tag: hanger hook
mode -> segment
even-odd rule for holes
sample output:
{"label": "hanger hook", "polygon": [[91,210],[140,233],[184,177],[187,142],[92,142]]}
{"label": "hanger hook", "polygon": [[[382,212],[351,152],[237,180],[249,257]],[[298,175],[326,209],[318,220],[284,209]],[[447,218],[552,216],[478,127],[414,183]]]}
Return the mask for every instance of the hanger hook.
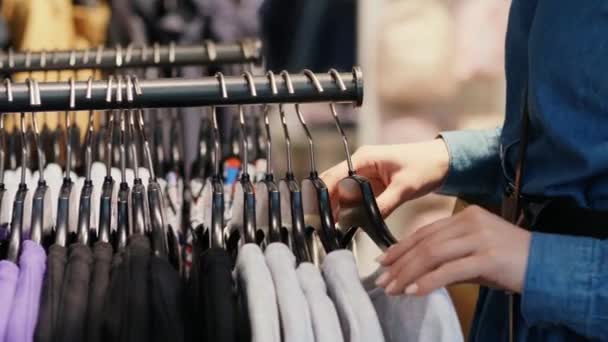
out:
{"label": "hanger hook", "polygon": [[[126,181],[126,148],[125,146],[126,142],[125,135],[126,123],[125,112],[123,109],[119,109],[120,131],[120,162],[121,180],[124,184]],[[123,82],[121,77],[117,77],[117,93],[116,97],[117,103],[122,104],[122,94]]]}
{"label": "hanger hook", "polygon": [[[339,117],[338,118],[336,107],[334,102],[330,102],[329,106],[337,128],[341,136],[346,154],[348,169],[351,175],[355,173],[351,157],[351,154],[349,146],[348,139],[342,126]],[[330,69],[329,73],[336,84],[341,91],[346,91],[346,87],[338,71],[334,69]]]}
{"label": "hanger hook", "polygon": [[[219,178],[220,174],[220,162],[221,156],[220,141],[220,137],[218,125],[217,114],[217,110],[215,105],[212,105],[212,110],[213,134],[215,154],[214,167],[214,176]],[[227,99],[228,95],[224,75],[220,72],[216,72],[215,76],[219,83],[221,95],[222,99]]]}
{"label": "hanger hook", "polygon": [[[21,158],[21,177],[20,184],[23,185],[26,183],[26,173],[28,153],[27,146],[25,116],[25,112],[20,112],[20,130],[22,155]],[[37,105],[34,82],[31,78],[27,78],[26,82],[29,92],[29,103],[32,108]]]}
{"label": "hanger hook", "polygon": [[[239,119],[240,128],[243,147],[243,155],[242,174],[244,175],[248,174],[248,164],[249,160],[248,158],[249,142],[247,141],[246,128],[243,107],[242,105],[238,105]],[[255,83],[253,77],[251,73],[247,71],[243,75],[247,83],[250,93],[251,97],[257,97],[257,92],[255,87]]]}
{"label": "hanger hook", "polygon": [[100,45],[97,47],[95,59],[95,63],[97,66],[101,65],[102,59],[103,58],[104,46],[102,45]]}
{"label": "hanger hook", "polygon": [[[312,136],[301,111],[300,104],[296,103],[295,106],[295,110],[299,120],[304,130],[308,140],[309,150],[309,160],[311,171],[312,173],[316,174],[317,172],[315,160],[314,142]],[[317,79],[315,75],[309,70],[304,70],[304,73],[309,79],[316,89],[319,94],[324,91]],[[291,80],[289,76],[285,79],[291,84]]]}
{"label": "hanger hook", "polygon": [[122,50],[122,46],[119,44],[118,43],[115,47],[115,65],[117,68],[121,67],[123,63]]}
{"label": "hanger hook", "polygon": [[[150,174],[150,178],[152,181],[156,181],[156,177],[154,169],[154,164],[152,159],[152,155],[148,137],[145,130],[145,125],[143,117],[143,110],[140,108],[138,108],[137,113],[138,117],[137,118],[138,128],[143,142],[144,150],[147,161],[148,167]],[[132,81],[136,96],[139,96],[143,94],[142,89],[137,76],[135,75],[131,75]]]}
{"label": "hanger hook", "polygon": [[153,45],[153,58],[154,64],[159,64],[160,62],[160,47],[158,42],[155,42]]}
{"label": "hanger hook", "polygon": [[133,84],[131,78],[127,76],[125,77],[126,89],[126,96],[129,108],[126,112],[127,112],[128,116],[128,131],[129,135],[130,145],[132,156],[133,168],[135,176],[135,179],[139,179],[139,162],[137,154],[137,149],[135,137],[136,132],[135,127],[135,122],[134,113],[132,108],[133,98]]}
{"label": "hanger hook", "polygon": [[29,50],[28,49],[25,53],[25,66],[29,71],[31,74],[31,70],[28,69],[30,69],[31,69],[31,62],[32,52]]}
{"label": "hanger hook", "polygon": [[[0,181],[3,185],[4,181],[5,159],[6,152],[5,139],[6,134],[4,123],[4,112],[0,116],[0,145],[1,143],[0,150]],[[7,98],[8,102],[13,102],[12,84],[9,78],[5,78],[5,88],[6,86]]]}
{"label": "hanger hook", "polygon": [[[283,103],[279,103],[279,112],[285,138],[286,149],[287,159],[287,171],[288,175],[293,175],[292,161],[291,146],[291,142],[288,129]],[[290,95],[294,94],[293,85],[289,82],[286,81],[287,90]],[[286,70],[282,70],[280,75],[284,80],[289,79],[289,74]]]}
{"label": "hanger hook", "polygon": [[[92,155],[92,140],[94,120],[94,114],[93,110],[90,110],[87,130],[85,141],[85,176],[87,181],[91,179]],[[94,77],[90,76],[87,82],[86,99],[90,101],[92,100],[92,90],[93,78]]]}
{"label": "hanger hook", "polygon": [[[37,149],[38,160],[39,164],[39,180],[44,183],[44,171],[46,163],[45,156],[41,142],[40,135],[40,131],[37,118],[35,112],[32,112],[31,117],[35,141]],[[33,88],[35,100],[40,104],[40,91],[38,83],[36,80],[28,79],[27,82],[31,90]]]}
{"label": "hanger hook", "polygon": [[126,65],[129,65],[131,63],[133,50],[133,43],[129,43],[127,46],[126,50],[125,57],[124,61]]}
{"label": "hanger hook", "polygon": [[175,42],[171,41],[169,45],[169,62],[172,66],[175,62],[175,56],[176,52],[175,51]]}
{"label": "hanger hook", "polygon": [[[108,135],[106,143],[106,150],[107,148],[106,157],[106,177],[111,177],[112,152],[112,144],[114,128],[114,117],[115,109],[110,110],[110,115],[108,125]],[[112,101],[112,92],[114,77],[113,75],[109,75],[107,82],[106,91],[106,101],[109,105]]]}
{"label": "hanger hook", "polygon": [[148,57],[148,51],[146,43],[141,46],[141,60],[142,62],[146,62]]}
{"label": "hanger hook", "polygon": [[11,46],[10,48],[9,46],[8,51],[8,64],[10,69],[12,69],[15,67],[14,56],[14,51]]}
{"label": "hanger hook", "polygon": [[204,43],[205,48],[207,56],[210,62],[214,62],[216,60],[217,56],[217,52],[215,44],[212,40],[205,40]]}
{"label": "hanger hook", "polygon": [[75,86],[75,80],[71,77],[69,78],[70,90],[69,108],[65,114],[66,136],[66,148],[67,152],[66,157],[66,161],[65,178],[70,178],[71,171],[72,157],[71,134],[71,111],[75,109],[76,105]]}
{"label": "hanger hook", "polygon": [[[272,139],[270,129],[270,122],[269,117],[270,105],[265,103],[264,108],[264,121],[266,133],[267,153],[267,165],[266,174],[272,174]],[[269,81],[270,85],[271,92],[273,96],[276,96],[278,93],[275,76],[272,71],[267,71],[266,75]]]}
{"label": "hanger hook", "polygon": [[82,62],[83,65],[87,65],[89,63],[90,57],[90,50],[87,48],[86,48],[83,53],[83,57]]}
{"label": "hanger hook", "polygon": [[76,63],[76,51],[77,50],[73,49],[70,51],[69,60],[69,65],[70,67],[74,67]]}

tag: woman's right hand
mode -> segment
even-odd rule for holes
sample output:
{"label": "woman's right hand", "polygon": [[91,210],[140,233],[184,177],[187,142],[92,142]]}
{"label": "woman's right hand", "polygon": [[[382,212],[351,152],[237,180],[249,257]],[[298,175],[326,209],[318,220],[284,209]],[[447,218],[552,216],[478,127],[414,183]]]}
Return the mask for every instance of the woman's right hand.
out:
{"label": "woman's right hand", "polygon": [[[358,175],[366,177],[371,183],[377,198],[377,203],[383,217],[387,217],[399,206],[406,201],[425,195],[437,189],[442,183],[448,173],[449,165],[449,156],[447,148],[442,138],[419,143],[391,145],[363,146],[352,155],[353,168]],[[321,175],[328,188],[333,203],[339,202],[338,182],[349,175],[346,160],[328,170]]]}

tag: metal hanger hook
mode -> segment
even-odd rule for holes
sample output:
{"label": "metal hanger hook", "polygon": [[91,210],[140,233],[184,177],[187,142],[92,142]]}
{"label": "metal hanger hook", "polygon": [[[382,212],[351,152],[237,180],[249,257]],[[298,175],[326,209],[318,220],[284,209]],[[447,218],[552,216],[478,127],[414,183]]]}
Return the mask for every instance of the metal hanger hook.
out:
{"label": "metal hanger hook", "polygon": [[[272,140],[270,128],[270,122],[269,118],[270,104],[264,104],[264,121],[266,133],[267,151],[267,167],[266,172],[268,175],[272,174]],[[275,76],[272,71],[267,71],[266,75],[269,81],[271,92],[273,96],[276,96],[278,93]]]}
{"label": "metal hanger hook", "polygon": [[[137,110],[137,117],[138,129],[140,133],[144,147],[144,152],[146,157],[151,180],[156,182],[156,177],[154,168],[154,164],[152,158],[152,154],[149,142],[148,137],[145,130],[145,124],[143,116],[143,109],[139,108]],[[137,75],[131,75],[132,81],[136,96],[139,96],[143,94]]]}
{"label": "metal hanger hook", "polygon": [[[279,105],[279,112],[283,129],[285,139],[287,159],[287,172],[289,175],[293,174],[292,161],[291,146],[291,142],[289,133],[287,123],[284,107],[281,102]],[[286,86],[289,94],[291,95],[295,93],[293,87],[292,83],[286,81]],[[283,79],[289,78],[289,73],[283,69],[280,74]]]}
{"label": "metal hanger hook", "polygon": [[[108,134],[106,144],[106,150],[107,148],[106,157],[106,176],[109,177],[111,176],[112,154],[112,143],[114,128],[114,114],[115,110],[110,110],[110,113],[108,125]],[[106,102],[111,104],[112,100],[112,92],[114,77],[113,75],[110,75],[107,80],[106,93]]]}
{"label": "metal hanger hook", "polygon": [[[310,168],[312,173],[317,173],[315,158],[315,151],[313,138],[302,114],[300,104],[296,103],[294,106],[298,119],[304,130],[307,137],[309,148],[309,160]],[[315,87],[318,93],[323,92],[323,89],[316,78],[316,76],[309,70],[305,70],[304,73],[308,77]],[[289,86],[287,87],[293,88],[291,79],[288,74],[284,77]]]}
{"label": "metal hanger hook", "polygon": [[[249,161],[248,157],[249,143],[247,140],[245,119],[242,105],[238,105],[239,119],[241,135],[243,146],[243,153],[242,174],[248,174],[248,165]],[[246,81],[249,88],[250,94],[253,97],[257,97],[257,92],[255,87],[255,83],[253,77],[251,73],[247,71],[243,75]]]}
{"label": "metal hanger hook", "polygon": [[[43,182],[44,180],[44,169],[46,164],[44,151],[41,142],[40,135],[40,131],[37,118],[36,117],[36,113],[32,111],[31,116],[34,137],[37,149],[37,153],[39,162],[39,180]],[[30,78],[26,80],[30,89],[30,97],[34,97],[37,105],[40,105],[40,91],[39,86],[37,81]],[[33,90],[33,95],[31,94]]]}
{"label": "metal hanger hook", "polygon": [[71,171],[72,157],[71,134],[72,134],[71,125],[72,127],[71,118],[71,111],[75,109],[76,104],[75,87],[75,80],[71,77],[69,78],[70,90],[69,109],[65,113],[66,137],[66,149],[67,153],[66,156],[66,160],[65,177],[70,178]]}
{"label": "metal hanger hook", "polygon": [[[90,110],[85,144],[85,174],[86,180],[91,180],[92,154],[92,143],[94,124],[94,114],[93,110]],[[92,91],[93,77],[89,77],[87,82],[86,99],[90,101],[92,98]]]}
{"label": "metal hanger hook", "polygon": [[135,179],[139,179],[139,162],[137,154],[137,149],[135,137],[136,132],[135,123],[135,115],[133,109],[131,108],[134,99],[133,94],[133,84],[131,79],[128,75],[125,79],[126,83],[126,95],[129,108],[127,111],[128,117],[128,129],[129,135],[130,145],[132,156],[133,168],[135,176]]}
{"label": "metal hanger hook", "polygon": [[[334,102],[330,102],[329,106],[337,128],[341,136],[343,143],[346,155],[349,174],[353,174],[355,173],[351,157],[351,154],[349,146],[348,139],[342,126],[339,117],[338,118],[336,107]],[[334,69],[330,69],[329,73],[341,91],[346,91],[346,87],[338,71]]]}
{"label": "metal hanger hook", "polygon": [[212,40],[205,40],[204,43],[205,48],[207,56],[210,62],[212,62],[216,60],[217,56],[217,52],[215,44]]}
{"label": "metal hanger hook", "polygon": [[[126,127],[125,122],[126,121],[125,114],[126,111],[122,109],[119,109],[120,135],[120,144],[119,148],[120,154],[120,162],[121,180],[124,184],[126,181],[126,146],[125,131]],[[123,82],[121,77],[118,77],[117,82],[117,92],[116,97],[117,103],[122,104],[122,94]]]}
{"label": "metal hanger hook", "polygon": [[[214,104],[211,108],[212,112],[213,132],[214,148],[215,152],[214,169],[214,176],[219,178],[220,174],[220,163],[221,155],[220,140],[220,136],[217,117],[217,108]],[[224,76],[220,71],[214,75],[218,81],[221,95],[222,99],[227,99],[228,95]]]}

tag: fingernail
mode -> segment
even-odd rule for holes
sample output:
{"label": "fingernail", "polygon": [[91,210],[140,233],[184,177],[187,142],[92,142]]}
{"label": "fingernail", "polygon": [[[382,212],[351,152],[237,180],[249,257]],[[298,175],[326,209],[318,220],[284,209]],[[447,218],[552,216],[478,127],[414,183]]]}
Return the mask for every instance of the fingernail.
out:
{"label": "fingernail", "polygon": [[417,293],[418,291],[418,285],[415,283],[413,283],[406,287],[405,292],[406,295],[413,295]]}
{"label": "fingernail", "polygon": [[395,289],[397,285],[396,280],[392,280],[389,285],[386,287],[385,292],[389,294],[393,294]]}
{"label": "fingernail", "polygon": [[384,253],[380,255],[375,259],[376,262],[381,263],[386,259],[386,254]]}
{"label": "fingernail", "polygon": [[379,277],[378,277],[375,283],[376,285],[381,287],[386,284],[386,283],[390,278],[390,274],[389,272],[385,272]]}

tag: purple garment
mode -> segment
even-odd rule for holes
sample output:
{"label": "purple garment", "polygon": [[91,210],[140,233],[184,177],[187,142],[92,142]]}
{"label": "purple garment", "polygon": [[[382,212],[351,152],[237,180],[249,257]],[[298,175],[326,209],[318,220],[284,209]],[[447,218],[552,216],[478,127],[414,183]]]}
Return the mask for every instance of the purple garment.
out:
{"label": "purple garment", "polygon": [[18,278],[19,272],[17,265],[10,261],[2,260],[0,263],[0,332],[0,341],[4,341],[8,320],[10,315]]}
{"label": "purple garment", "polygon": [[32,342],[38,316],[41,290],[46,266],[46,255],[44,249],[37,243],[27,240],[22,243],[22,251],[19,262],[19,276],[5,337],[4,342]]}

